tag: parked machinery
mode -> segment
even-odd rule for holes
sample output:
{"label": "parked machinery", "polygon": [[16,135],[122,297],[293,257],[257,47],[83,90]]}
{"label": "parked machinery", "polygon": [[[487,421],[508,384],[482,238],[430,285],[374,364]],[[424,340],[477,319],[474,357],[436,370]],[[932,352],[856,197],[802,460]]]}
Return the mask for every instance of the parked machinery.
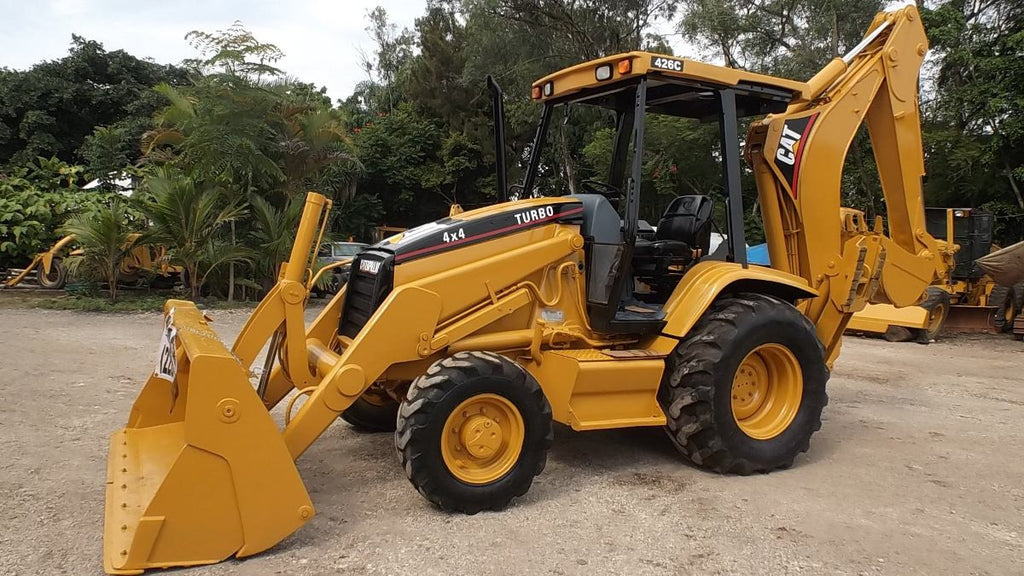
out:
{"label": "parked machinery", "polygon": [[[71,249],[75,241],[75,235],[69,235],[62,238],[49,249],[36,255],[32,261],[25,269],[14,271],[12,276],[0,284],[0,288],[11,288],[31,278],[43,289],[59,290],[64,288],[68,279],[68,274],[63,261],[65,257],[81,254],[81,250]],[[123,281],[130,284],[139,283],[148,273],[157,278],[156,284],[172,285],[182,271],[181,267],[170,264],[166,248],[135,244],[140,234],[131,234],[128,239],[127,252],[121,262],[120,270]]]}
{"label": "parked machinery", "polygon": [[[196,305],[179,299],[167,302],[160,363],[135,402],[127,426],[110,439],[103,559],[109,573],[135,573],[147,568],[202,564],[254,554],[271,547],[311,519],[315,510],[294,463],[336,418],[363,403],[391,408],[397,454],[412,485],[442,509],[471,513],[502,507],[527,490],[544,467],[555,421],[579,431],[659,425],[686,458],[713,471],[746,474],[788,467],[808,446],[827,400],[825,385],[851,315],[870,301],[912,306],[933,280],[942,245],[926,234],[920,184],[923,168],[916,81],[928,44],[916,8],[878,14],[862,44],[804,83],[645,52],[613,55],[556,72],[531,87],[542,112],[520,194],[533,195],[549,126],[555,109],[572,105],[601,107],[614,119],[615,141],[607,180],[582,182],[585,194],[525,198],[456,214],[393,236],[357,254],[349,281],[307,328],[304,323],[310,264],[331,203],[311,192],[282,277],[247,322],[230,350],[223,346]],[[665,215],[652,241],[637,238],[646,119],[651,113],[718,121],[728,202],[727,245],[720,259],[711,257],[703,197],[687,197]],[[865,120],[870,130],[890,218],[889,232],[846,228],[837,218],[844,152]],[[738,121],[757,116],[746,138],[746,159],[753,165],[773,268],[746,267]],[[642,298],[635,293],[638,277],[654,281],[659,290]],[[262,349],[268,351],[255,389],[248,377]],[[280,430],[269,411],[288,397]],[[498,182],[505,182],[504,160],[499,160]]]}
{"label": "parked machinery", "polygon": [[966,208],[926,208],[926,233],[945,242],[946,252],[937,270],[938,280],[926,289],[920,305],[898,309],[887,304],[870,304],[853,316],[848,327],[849,331],[883,334],[890,340],[915,339],[924,343],[936,338],[943,329],[964,332],[995,331],[1010,332],[1024,300],[1024,283],[999,285],[978,262],[993,251],[993,216],[983,211]]}

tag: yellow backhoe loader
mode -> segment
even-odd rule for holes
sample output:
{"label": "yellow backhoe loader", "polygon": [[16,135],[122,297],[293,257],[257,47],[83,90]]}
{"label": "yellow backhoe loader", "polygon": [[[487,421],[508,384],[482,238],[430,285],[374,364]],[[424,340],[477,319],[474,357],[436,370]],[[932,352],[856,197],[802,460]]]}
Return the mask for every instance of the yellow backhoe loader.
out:
{"label": "yellow backhoe loader", "polygon": [[[46,251],[37,254],[29,265],[1,283],[0,288],[13,288],[28,279],[34,271],[36,283],[42,288],[56,290],[64,288],[69,277],[63,261],[65,256],[74,256],[82,253],[80,249],[67,250],[75,241],[76,237],[72,234],[63,237]],[[127,252],[121,262],[120,269],[122,281],[133,284],[143,279],[145,274],[152,274],[162,280],[165,285],[172,285],[176,277],[183,269],[179,266],[171,265],[167,256],[167,248],[161,247],[134,245],[140,234],[132,234],[128,236]]]}
{"label": "yellow backhoe loader", "polygon": [[[127,426],[110,438],[103,559],[108,573],[127,574],[150,568],[202,564],[255,554],[276,544],[315,516],[295,462],[339,416],[357,416],[394,430],[400,464],[416,490],[441,509],[468,513],[501,508],[526,491],[545,464],[554,421],[578,431],[643,426],[664,427],[679,452],[696,464],[718,472],[746,474],[789,467],[808,446],[827,400],[825,385],[849,317],[870,301],[912,306],[934,278],[942,248],[924,230],[921,179],[924,171],[916,83],[928,41],[915,7],[877,15],[862,43],[805,83],[656,54],[635,51],[590,61],[546,76],[531,87],[542,112],[519,194],[527,197],[453,215],[393,236],[355,256],[350,280],[307,328],[302,315],[311,283],[310,264],[331,203],[310,192],[292,250],[278,282],[254,312],[229,350],[193,303],[173,300],[166,304],[160,361],[135,402]],[[683,195],[670,204],[653,241],[636,238],[646,118],[653,113],[718,121],[728,203],[727,248],[719,259],[708,253],[713,198]],[[604,108],[617,132],[608,180],[584,182],[582,195],[534,198],[553,111],[571,105]],[[845,232],[839,218],[840,178],[847,148],[862,122],[869,126],[887,204],[890,235],[860,227]],[[746,266],[738,120],[757,116],[746,138],[746,156],[755,173],[773,268]],[[264,347],[268,351],[258,383],[250,383],[250,371]],[[280,429],[269,411],[287,398]],[[498,161],[499,190],[506,191],[503,159]]]}

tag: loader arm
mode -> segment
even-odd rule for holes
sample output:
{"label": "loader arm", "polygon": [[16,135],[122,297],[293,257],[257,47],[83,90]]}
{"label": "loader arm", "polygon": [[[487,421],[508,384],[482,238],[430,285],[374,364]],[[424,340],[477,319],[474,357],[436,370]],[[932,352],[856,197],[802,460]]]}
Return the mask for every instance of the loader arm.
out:
{"label": "loader arm", "polygon": [[[772,267],[802,277],[819,293],[805,308],[827,350],[829,364],[837,357],[842,333],[852,314],[870,303],[888,303],[899,307],[917,304],[925,288],[936,279],[945,266],[943,254],[947,247],[926,232],[921,181],[924,169],[918,100],[918,75],[929,44],[916,7],[909,6],[898,11],[878,14],[861,44],[843,58],[836,58],[808,82],[806,91],[783,113],[769,116],[751,127],[745,152],[755,171]],[[885,198],[889,225],[887,236],[877,224],[873,229],[850,227],[851,220],[840,218],[840,185],[846,154],[862,122],[867,124]]]}

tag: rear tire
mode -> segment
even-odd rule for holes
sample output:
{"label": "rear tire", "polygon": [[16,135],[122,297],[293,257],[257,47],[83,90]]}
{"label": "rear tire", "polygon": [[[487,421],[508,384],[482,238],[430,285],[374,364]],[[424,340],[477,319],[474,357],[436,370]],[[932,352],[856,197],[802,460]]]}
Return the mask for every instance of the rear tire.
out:
{"label": "rear tire", "polygon": [[486,352],[461,352],[432,364],[425,374],[414,380],[399,410],[395,438],[398,457],[411,483],[427,499],[444,510],[473,514],[486,509],[496,510],[506,507],[512,499],[527,492],[533,480],[543,469],[553,436],[551,410],[547,400],[534,378],[517,364],[500,355]]}
{"label": "rear tire", "polygon": [[926,289],[924,301],[919,306],[927,311],[929,315],[928,320],[928,327],[916,330],[918,342],[925,344],[938,337],[948,316],[951,304],[950,293],[937,287],[931,286]]}
{"label": "rear tire", "polygon": [[[791,304],[767,295],[741,294],[717,300],[667,359],[665,372],[658,397],[668,420],[666,431],[678,450],[695,464],[722,473],[748,474],[790,467],[797,455],[808,450],[811,435],[820,428],[822,411],[827,402],[825,385],[829,376],[822,345],[811,322]],[[756,405],[752,389],[761,389],[760,400],[771,400]],[[765,382],[762,389],[750,381]]]}
{"label": "rear tire", "polygon": [[62,289],[66,285],[67,277],[67,272],[61,258],[54,258],[51,263],[51,269],[49,274],[44,273],[42,264],[37,271],[37,282],[42,288],[56,290]]}

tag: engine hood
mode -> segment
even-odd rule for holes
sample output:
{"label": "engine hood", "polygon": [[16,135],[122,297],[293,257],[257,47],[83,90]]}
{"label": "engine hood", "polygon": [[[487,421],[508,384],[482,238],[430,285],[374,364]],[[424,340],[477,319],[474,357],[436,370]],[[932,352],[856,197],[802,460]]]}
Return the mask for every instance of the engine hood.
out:
{"label": "engine hood", "polygon": [[394,255],[396,264],[518,232],[523,230],[556,222],[581,222],[583,207],[580,201],[570,197],[552,197],[548,198],[535,198],[503,203],[466,212],[422,225],[388,238],[370,248],[388,252]]}

